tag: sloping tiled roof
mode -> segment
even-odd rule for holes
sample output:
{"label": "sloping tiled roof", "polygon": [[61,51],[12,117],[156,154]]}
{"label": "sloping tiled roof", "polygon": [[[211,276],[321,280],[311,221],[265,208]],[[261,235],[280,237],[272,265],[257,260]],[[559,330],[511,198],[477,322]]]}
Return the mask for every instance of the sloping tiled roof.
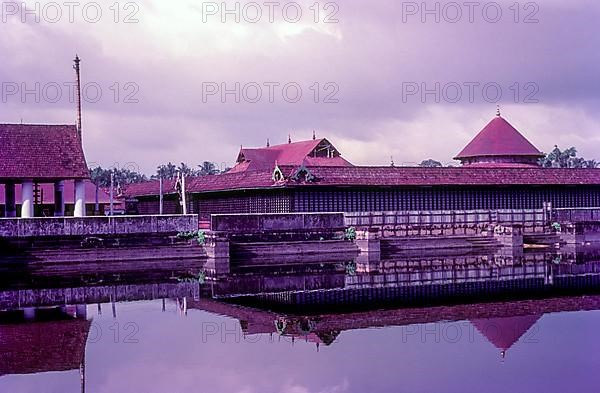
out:
{"label": "sloping tiled roof", "polygon": [[0,179],[69,179],[88,178],[89,174],[84,155],[75,125],[43,125],[21,124],[0,124]]}
{"label": "sloping tiled roof", "polygon": [[[378,186],[392,187],[411,186],[475,186],[514,185],[600,185],[600,169],[570,169],[530,167],[526,168],[504,167],[493,168],[461,167],[432,168],[416,167],[309,167],[310,172],[315,178],[312,182],[298,181],[291,179],[299,167],[287,166],[280,166],[286,178],[283,182],[274,182],[272,178],[273,171],[253,171],[189,178],[186,183],[188,192],[208,192],[251,189],[268,189],[290,187],[319,186],[363,186],[367,187]],[[158,195],[158,181],[129,185],[124,192],[128,197]],[[166,181],[164,185],[165,194],[174,193],[174,182]]]}
{"label": "sloping tiled roof", "polygon": [[315,140],[302,141],[262,148],[256,148],[252,149],[242,148],[238,156],[238,164],[228,172],[230,173],[239,172],[250,170],[267,170],[273,168],[276,162],[279,165],[301,165],[306,159],[311,165],[334,166],[351,166],[352,164],[338,155],[335,157],[310,157],[311,152],[323,142],[330,143],[325,139],[313,139]]}
{"label": "sloping tiled roof", "polygon": [[543,154],[505,119],[501,116],[497,116],[487,124],[479,133],[455,158],[457,159],[484,156],[540,156]]}

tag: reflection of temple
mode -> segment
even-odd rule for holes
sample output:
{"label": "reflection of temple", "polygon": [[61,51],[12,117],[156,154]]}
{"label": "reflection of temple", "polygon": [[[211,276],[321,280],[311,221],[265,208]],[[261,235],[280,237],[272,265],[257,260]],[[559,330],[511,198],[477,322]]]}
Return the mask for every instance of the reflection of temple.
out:
{"label": "reflection of temple", "polygon": [[[101,303],[111,303],[112,317],[117,318],[117,302],[144,300],[163,299],[162,306],[165,311],[165,298],[175,298],[178,311],[185,314],[187,297],[199,298],[199,285],[197,281],[191,281],[144,284],[130,284],[59,288],[33,288],[25,290],[0,290],[0,376],[15,374],[29,374],[62,371],[79,370],[80,376],[81,392],[85,391],[85,353],[88,336],[98,337],[99,332],[92,329],[92,320],[88,319],[87,304],[97,304],[98,315],[102,313]],[[79,304],[73,306],[63,304]]]}
{"label": "reflection of temple", "polygon": [[341,333],[348,330],[363,329],[378,327],[418,325],[440,322],[453,322],[469,320],[480,333],[501,351],[505,352],[522,338],[544,314],[551,313],[590,310],[600,310],[600,296],[582,296],[505,302],[414,308],[407,308],[341,313],[321,313],[317,315],[289,315],[241,305],[208,299],[191,302],[189,308],[201,310],[237,319],[245,336],[265,334],[275,334],[330,346]]}
{"label": "reflection of temple", "polygon": [[541,315],[526,315],[524,316],[519,316],[499,318],[478,319],[470,321],[476,328],[486,339],[500,350],[502,358],[506,356],[506,351],[522,338],[536,323],[541,317]]}
{"label": "reflection of temple", "polygon": [[86,306],[65,306],[46,309],[28,309],[16,311],[2,312],[0,316],[0,370],[0,376],[11,374],[27,374],[57,371],[79,370],[83,391],[85,382],[85,348],[88,335],[91,325],[91,320],[87,320]]}

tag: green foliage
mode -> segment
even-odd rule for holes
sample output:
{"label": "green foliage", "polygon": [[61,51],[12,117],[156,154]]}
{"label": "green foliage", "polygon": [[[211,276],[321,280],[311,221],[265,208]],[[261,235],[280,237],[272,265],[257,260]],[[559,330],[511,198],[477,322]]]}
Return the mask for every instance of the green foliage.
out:
{"label": "green foliage", "polygon": [[350,261],[346,263],[346,274],[353,276],[356,275],[357,266],[355,261]]}
{"label": "green foliage", "polygon": [[113,172],[113,181],[115,187],[135,183],[143,182],[148,180],[146,176],[138,172],[123,168],[119,169],[105,169],[100,166],[90,169],[90,177],[93,183],[101,187],[110,187],[111,181],[111,172]]}
{"label": "green foliage", "polygon": [[204,161],[202,164],[198,165],[198,169],[195,169],[182,162],[178,167],[171,162],[158,166],[156,175],[152,176],[153,179],[157,179],[161,177],[164,179],[176,179],[178,171],[187,177],[197,177],[210,175],[214,175],[225,172],[230,168],[226,168],[222,171],[220,171],[215,163],[208,161]]}
{"label": "green foliage", "polygon": [[206,240],[205,235],[206,237],[205,232],[197,230],[198,231],[192,231],[180,232],[176,235],[178,239],[189,240],[193,240],[195,239],[198,243],[200,245],[204,245]]}
{"label": "green foliage", "polygon": [[577,150],[575,147],[571,147],[563,151],[556,145],[553,150],[540,159],[540,165],[549,168],[597,168],[600,164],[594,160],[587,160],[577,156]]}
{"label": "green foliage", "polygon": [[441,162],[432,159],[428,159],[423,161],[418,165],[421,167],[441,167],[443,166]]}
{"label": "green foliage", "polygon": [[206,274],[204,271],[200,271],[197,275],[195,274],[189,273],[185,275],[176,278],[178,282],[193,283],[198,283],[202,284],[205,282]]}
{"label": "green foliage", "polygon": [[345,239],[350,241],[354,241],[356,238],[356,230],[354,227],[350,227],[345,229]]}
{"label": "green foliage", "polygon": [[[145,182],[149,180],[147,176],[134,170],[126,169],[105,169],[100,166],[90,169],[90,177],[93,183],[101,187],[110,187],[111,172],[113,172],[114,187],[123,186],[128,184]],[[199,165],[197,170],[183,162],[178,166],[170,162],[166,164],[160,165],[157,168],[156,174],[149,178],[155,180],[161,178],[168,180],[176,179],[178,171],[187,177],[195,177],[219,174],[227,171],[231,168],[225,168],[222,172],[218,169],[216,163],[205,161]]]}

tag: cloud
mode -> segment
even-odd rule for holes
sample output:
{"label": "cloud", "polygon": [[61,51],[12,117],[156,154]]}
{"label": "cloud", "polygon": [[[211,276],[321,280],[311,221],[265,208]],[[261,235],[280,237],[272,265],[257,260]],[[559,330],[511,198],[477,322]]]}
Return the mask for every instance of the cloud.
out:
{"label": "cloud", "polygon": [[[600,54],[596,47],[600,3],[591,0],[542,2],[537,10],[521,7],[517,15],[511,7],[514,1],[499,1],[504,14],[500,23],[487,23],[478,9],[473,24],[464,17],[457,23],[421,19],[422,15],[403,15],[403,2],[384,0],[376,2],[339,1],[337,10],[319,10],[319,23],[314,23],[313,1],[300,1],[304,17],[297,23],[288,23],[278,12],[271,24],[264,13],[260,23],[221,21],[219,15],[210,17],[203,23],[202,6],[192,0],[169,3],[153,1],[136,2],[140,9],[120,9],[116,24],[114,11],[105,6],[100,22],[90,24],[78,16],[73,24],[62,18],[59,23],[23,23],[15,16],[0,26],[0,53],[4,54],[0,81],[27,85],[72,82],[71,60],[76,52],[82,57],[83,83],[97,83],[104,93],[98,103],[84,102],[84,130],[88,160],[109,165],[126,157],[150,174],[158,164],[171,160],[197,164],[205,160],[232,163],[239,146],[262,146],[268,137],[272,142],[285,141],[290,132],[295,140],[309,138],[314,128],[320,136],[329,137],[351,162],[387,165],[393,155],[396,163],[418,162],[429,157],[447,162],[494,115],[496,103],[482,92],[486,82],[501,86],[503,113],[512,122],[526,126],[522,131],[544,150],[555,144],[574,145],[591,158],[600,156],[596,135],[600,124],[598,112],[600,84]],[[74,104],[66,99],[53,103],[18,94],[0,103],[0,122],[74,122]],[[438,93],[402,97],[408,82],[430,90],[440,83]],[[452,104],[445,98],[443,88],[453,83],[463,87],[461,100]],[[303,90],[297,103],[286,102],[285,84],[294,84]],[[263,89],[260,102],[251,103],[245,98],[256,84]],[[220,92],[202,100],[207,83],[217,83]],[[479,83],[472,103],[463,83]],[[334,11],[338,23],[321,23],[325,16]],[[267,83],[278,83],[271,103]],[[538,18],[539,23],[523,23],[526,17]],[[128,15],[138,23],[122,23]],[[124,102],[129,95],[139,102]],[[531,96],[539,103],[523,102]],[[221,91],[237,91],[223,96]]]}

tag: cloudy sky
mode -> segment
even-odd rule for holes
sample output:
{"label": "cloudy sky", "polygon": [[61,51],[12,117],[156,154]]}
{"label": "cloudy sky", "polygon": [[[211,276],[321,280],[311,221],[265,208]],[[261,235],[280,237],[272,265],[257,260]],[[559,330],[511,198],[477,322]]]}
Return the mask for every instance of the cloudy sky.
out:
{"label": "cloudy sky", "polygon": [[12,2],[2,2],[0,30],[1,78],[0,123],[75,123],[75,106],[70,96],[74,74],[71,62],[76,52],[81,57],[84,88],[83,132],[86,154],[90,165],[131,167],[152,174],[157,164],[169,161],[195,164],[208,160],[231,166],[240,146],[263,146],[269,137],[271,144],[310,138],[313,130],[332,141],[352,163],[389,165],[391,155],[397,164],[410,165],[431,157],[446,163],[493,117],[500,103],[503,115],[544,152],[555,146],[576,146],[584,157],[600,159],[600,26],[600,2],[593,0],[522,2],[508,1],[486,2],[401,2],[396,0],[319,2],[259,2],[143,1],[115,3],[111,1],[82,2],[70,8],[61,2],[27,2],[27,11]]}

